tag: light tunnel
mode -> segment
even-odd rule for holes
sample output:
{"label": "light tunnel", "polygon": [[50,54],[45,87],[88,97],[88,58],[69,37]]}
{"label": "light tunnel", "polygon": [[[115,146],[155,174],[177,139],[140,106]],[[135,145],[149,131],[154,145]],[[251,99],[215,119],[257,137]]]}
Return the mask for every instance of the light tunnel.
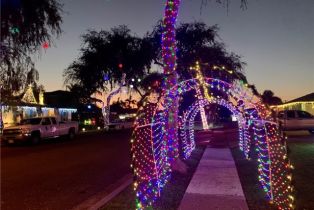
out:
{"label": "light tunnel", "polygon": [[[215,103],[225,107],[231,111],[238,118],[239,132],[239,146],[248,160],[250,156],[251,145],[253,145],[258,157],[258,178],[262,188],[267,198],[272,201],[281,201],[286,196],[285,202],[289,202],[288,194],[291,194],[289,187],[289,164],[286,160],[285,153],[281,143],[277,124],[269,120],[267,110],[259,101],[253,103],[252,98],[245,88],[234,84],[230,84],[218,79],[212,78],[206,78],[206,87],[210,90],[222,95],[213,96],[210,100],[197,101],[193,104],[183,117],[182,125],[184,125],[184,132],[179,133],[183,143],[179,145],[179,138],[175,138],[169,139],[166,127],[168,113],[173,103],[164,103],[162,95],[157,103],[147,102],[139,111],[132,138],[132,165],[135,176],[135,181],[134,188],[137,193],[137,197],[141,206],[150,206],[160,195],[163,188],[168,181],[171,175],[171,164],[180,156],[174,157],[170,155],[175,151],[179,155],[179,151],[183,151],[183,157],[188,158],[195,147],[193,123],[196,115],[199,110],[199,103],[206,104]],[[182,96],[186,92],[194,90],[199,86],[199,82],[195,79],[191,79],[179,83],[178,85],[165,92],[165,95],[171,98]],[[277,180],[285,180],[283,183]]]}
{"label": "light tunnel", "polygon": [[[176,118],[178,97],[184,93],[197,87],[199,80],[193,79],[178,83],[176,75],[176,49],[175,28],[181,0],[167,0],[163,18],[162,47],[162,53],[164,68],[164,72],[167,76],[164,89],[162,96],[158,102],[147,101],[144,106],[139,109],[131,141],[132,167],[134,174],[134,188],[137,198],[137,209],[143,209],[152,205],[158,198],[171,175],[171,165],[178,157],[179,148],[177,132],[178,128],[178,123]],[[249,149],[247,138],[252,140],[256,146],[256,150],[258,154],[258,179],[269,201],[273,203],[278,209],[293,209],[293,203],[291,181],[291,176],[286,152],[281,142],[282,138],[279,134],[277,124],[268,118],[268,111],[262,103],[258,102],[253,102],[251,97],[247,90],[243,86],[235,84],[229,84],[223,81],[213,78],[205,78],[203,82],[206,86],[205,91],[214,89],[219,90],[231,101],[236,102],[235,107],[242,113],[243,121],[241,129],[244,131],[243,137],[240,136],[240,148],[244,153],[246,157]],[[248,129],[253,129],[253,134],[251,137],[249,132],[245,133]],[[194,146],[190,143],[189,153]],[[253,111],[245,113],[244,109]],[[193,119],[193,115],[190,115],[190,119]]]}

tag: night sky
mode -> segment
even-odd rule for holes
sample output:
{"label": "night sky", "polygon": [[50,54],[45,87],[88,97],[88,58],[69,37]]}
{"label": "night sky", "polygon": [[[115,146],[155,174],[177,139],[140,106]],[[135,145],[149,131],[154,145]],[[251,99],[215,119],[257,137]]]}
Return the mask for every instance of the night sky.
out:
{"label": "night sky", "polygon": [[[260,92],[266,89],[271,89],[284,100],[289,100],[309,93],[314,91],[314,0],[248,0],[248,7],[245,11],[240,9],[240,0],[232,0],[228,12],[226,8],[212,0],[200,11],[201,0],[182,0],[179,15],[179,22],[189,22],[201,20],[210,25],[218,24],[220,28],[219,34],[227,49],[242,56],[242,60],[247,63],[245,70],[249,83],[254,84]],[[162,18],[165,0],[60,0],[64,5],[63,23],[62,28],[64,32],[60,38],[56,40],[53,46],[35,57],[36,67],[40,73],[40,81],[48,91],[63,89],[63,71],[78,55],[81,44],[80,35],[85,33],[87,29],[107,30],[114,26],[125,24],[136,34],[140,36],[151,30],[157,21]]]}

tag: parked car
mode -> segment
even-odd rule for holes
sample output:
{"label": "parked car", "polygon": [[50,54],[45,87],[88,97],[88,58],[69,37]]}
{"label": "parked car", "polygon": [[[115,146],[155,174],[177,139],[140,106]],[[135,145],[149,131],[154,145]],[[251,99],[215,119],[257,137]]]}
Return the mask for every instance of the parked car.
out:
{"label": "parked car", "polygon": [[22,141],[29,141],[34,144],[38,144],[41,139],[49,138],[53,138],[61,136],[65,136],[67,135],[70,139],[74,138],[78,131],[78,123],[73,121],[69,122],[59,121],[54,117],[38,117],[36,118],[31,118],[22,120],[21,123],[15,126],[4,128],[2,138],[5,143],[11,144]]}
{"label": "parked car", "polygon": [[305,111],[297,110],[284,110],[286,111],[282,111],[278,112],[278,115],[279,123],[283,130],[307,130],[311,133],[314,134],[314,116],[309,113]]}
{"label": "parked car", "polygon": [[132,128],[134,123],[134,119],[132,118],[128,119],[123,119],[115,120],[108,125],[108,129],[111,130],[115,130],[128,129]]}

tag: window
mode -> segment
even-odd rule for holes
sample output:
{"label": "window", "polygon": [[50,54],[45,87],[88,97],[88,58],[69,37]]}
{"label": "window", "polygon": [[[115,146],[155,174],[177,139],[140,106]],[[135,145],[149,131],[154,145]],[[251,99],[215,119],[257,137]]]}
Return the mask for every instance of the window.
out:
{"label": "window", "polygon": [[56,125],[57,123],[55,118],[50,118],[52,123],[52,124]]}
{"label": "window", "polygon": [[42,125],[51,125],[50,119],[48,118],[43,118],[42,123]]}
{"label": "window", "polygon": [[295,112],[293,111],[287,111],[287,118],[295,118]]}
{"label": "window", "polygon": [[310,113],[303,111],[297,111],[299,119],[300,118],[312,118],[313,117]]}

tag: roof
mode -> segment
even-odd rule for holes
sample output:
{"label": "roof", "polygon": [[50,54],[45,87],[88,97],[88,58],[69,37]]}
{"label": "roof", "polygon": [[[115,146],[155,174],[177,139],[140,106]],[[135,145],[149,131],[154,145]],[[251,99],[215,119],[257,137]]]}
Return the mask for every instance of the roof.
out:
{"label": "roof", "polygon": [[298,102],[303,102],[314,101],[314,92],[309,94],[308,94],[298,98],[292,100],[285,103]]}

